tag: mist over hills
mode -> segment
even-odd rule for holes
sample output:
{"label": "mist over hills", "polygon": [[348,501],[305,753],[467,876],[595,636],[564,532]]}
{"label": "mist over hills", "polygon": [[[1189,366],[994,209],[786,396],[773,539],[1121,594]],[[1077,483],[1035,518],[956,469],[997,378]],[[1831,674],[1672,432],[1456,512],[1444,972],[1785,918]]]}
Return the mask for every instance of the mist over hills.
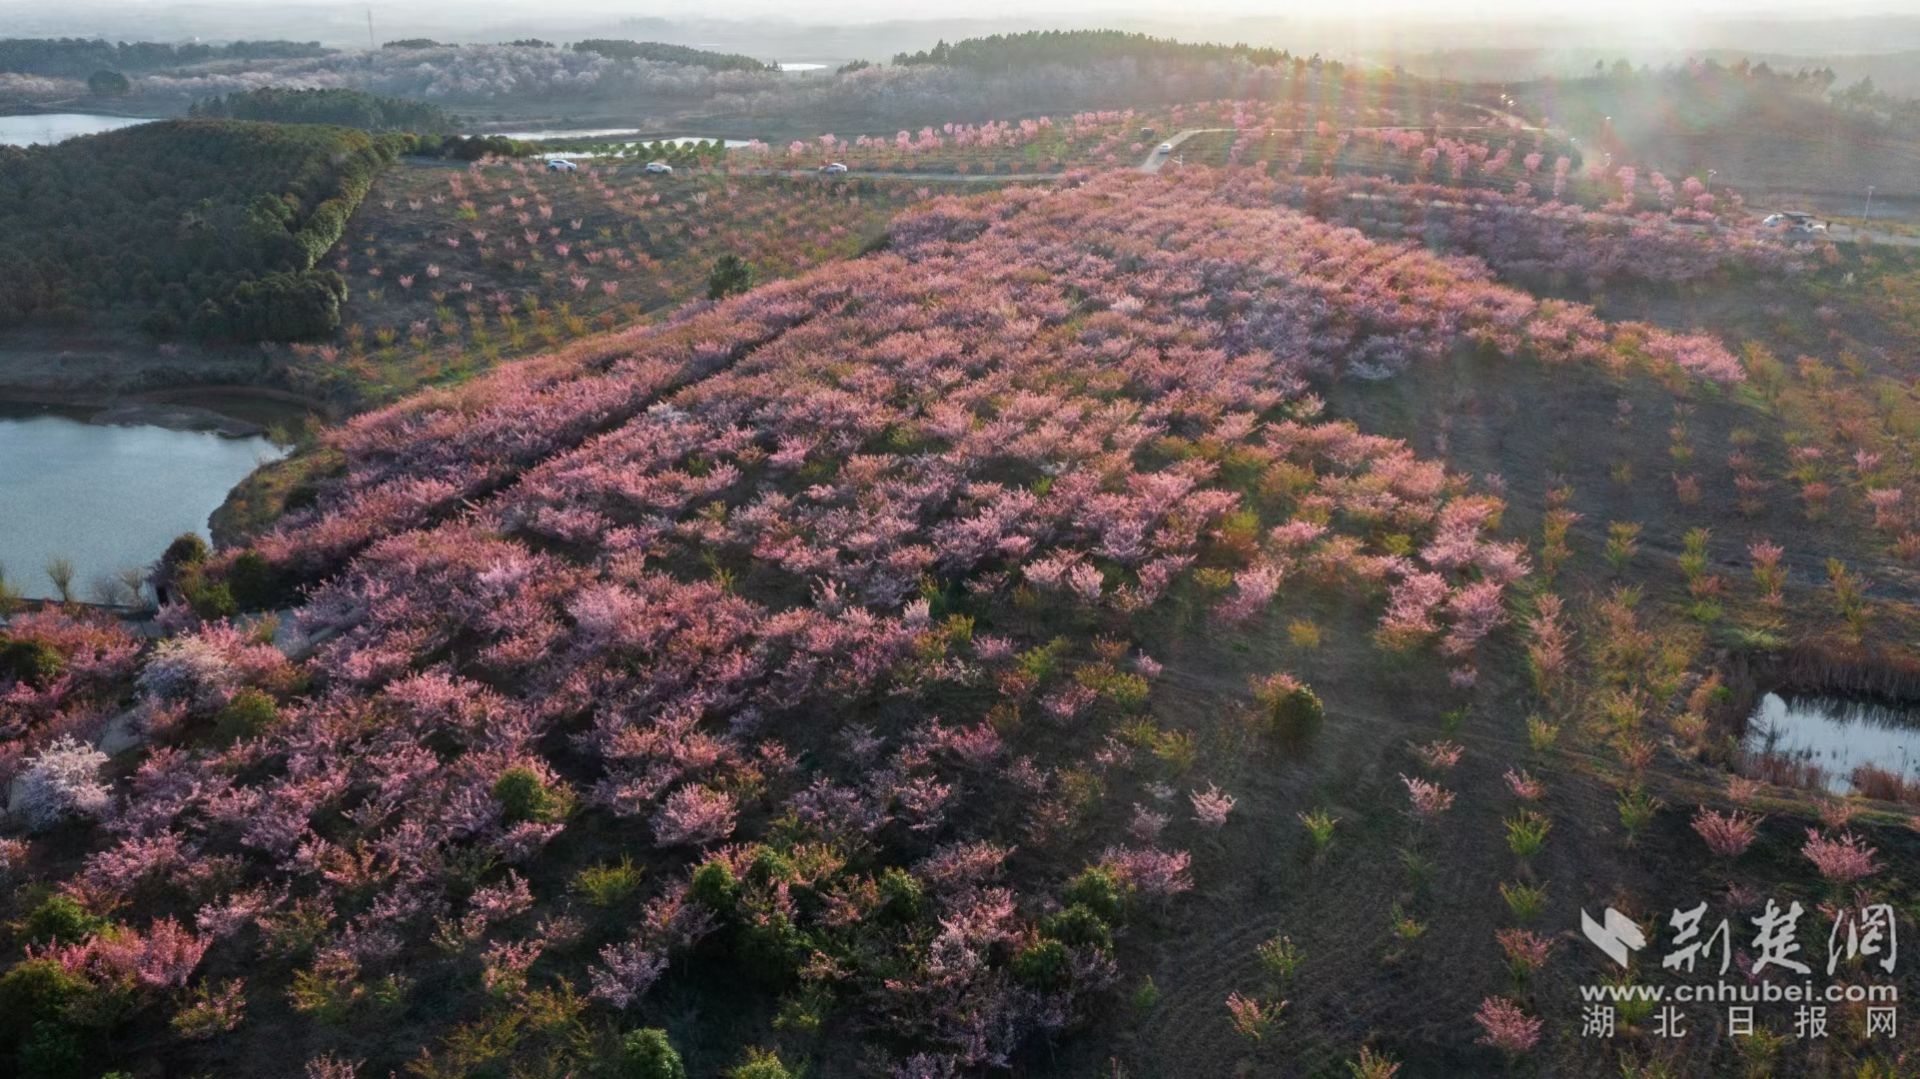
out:
{"label": "mist over hills", "polygon": [[945,40],[1037,29],[1114,28],[1188,40],[1240,41],[1460,78],[1519,78],[1531,75],[1572,75],[1618,58],[1658,66],[1694,56],[1767,61],[1776,67],[1833,66],[1845,82],[1867,75],[1890,91],[1916,80],[1914,54],[1920,53],[1920,14],[1728,14],[1654,21],[1610,17],[1572,20],[1541,15],[1411,16],[1185,14],[1172,17],[1123,11],[1067,11],[998,16],[876,18],[812,7],[804,17],[683,14],[634,16],[612,6],[572,5],[564,10],[504,7],[478,12],[450,5],[371,6],[356,4],[255,5],[207,3],[137,6],[86,3],[56,7],[0,2],[0,15],[12,36],[74,36],[165,41],[285,38],[350,49],[381,41],[417,37],[460,43],[494,42],[529,37],[563,41],[596,36],[633,37],[799,61],[878,60]]}

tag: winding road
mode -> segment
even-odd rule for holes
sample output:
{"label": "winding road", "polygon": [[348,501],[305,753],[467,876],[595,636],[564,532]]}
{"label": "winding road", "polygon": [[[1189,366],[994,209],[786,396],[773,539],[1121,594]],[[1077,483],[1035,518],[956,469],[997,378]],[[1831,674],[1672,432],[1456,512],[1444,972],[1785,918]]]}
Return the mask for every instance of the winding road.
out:
{"label": "winding road", "polygon": [[[902,180],[931,183],[970,184],[993,184],[1055,182],[1069,174],[1064,171],[1021,174],[974,174],[851,169],[836,176],[855,179]],[[1203,127],[1180,130],[1157,143],[1136,166],[1140,173],[1156,174],[1178,158],[1179,148],[1190,139],[1204,134],[1229,133],[1239,130],[1231,127]],[[1863,240],[1895,247],[1920,248],[1920,235],[1859,228],[1842,224],[1832,226],[1827,238],[1837,243],[1855,243]],[[1443,134],[1461,134],[1491,131],[1514,131],[1543,132],[1543,128],[1507,123],[1503,124],[1451,125],[1438,130]],[[796,178],[823,175],[816,169],[787,169],[765,168],[735,170],[737,175],[778,176]],[[1432,125],[1376,125],[1342,130],[1435,132]],[[1439,208],[1468,208],[1466,203],[1434,200],[1427,204]],[[1669,221],[1670,226],[1695,231],[1707,231],[1712,227]],[[1267,129],[1277,134],[1305,134],[1315,129],[1306,128]],[[1364,199],[1381,197],[1357,192],[1349,197]]]}

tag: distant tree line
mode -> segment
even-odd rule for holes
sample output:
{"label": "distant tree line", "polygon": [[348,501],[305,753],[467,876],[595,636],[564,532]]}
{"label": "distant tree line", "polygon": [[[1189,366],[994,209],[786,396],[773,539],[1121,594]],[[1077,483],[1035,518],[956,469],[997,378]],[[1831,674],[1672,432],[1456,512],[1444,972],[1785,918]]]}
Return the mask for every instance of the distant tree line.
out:
{"label": "distant tree line", "polygon": [[159,338],[186,334],[207,340],[286,340],[324,336],[337,330],[346,285],[336,273],[315,266],[335,243],[378,173],[410,144],[404,135],[373,136],[346,128],[217,120],[182,120],[142,125],[46,147],[0,148],[0,307],[0,327],[37,323],[70,324],[105,319],[142,327]]}
{"label": "distant tree line", "polygon": [[1755,64],[1744,58],[1728,65],[1713,58],[1689,60],[1684,63],[1666,65],[1659,69],[1644,64],[1638,68],[1622,57],[1609,64],[1602,60],[1596,61],[1592,70],[1592,78],[1620,82],[1653,81],[1696,86],[1721,84],[1738,85],[1769,83],[1782,87],[1808,88],[1825,93],[1838,78],[1832,67],[1811,68],[1803,66],[1793,71],[1775,68],[1765,61]]}
{"label": "distant tree line", "polygon": [[454,130],[459,122],[438,106],[346,89],[284,89],[270,87],[216,97],[194,103],[189,112],[195,118],[248,120],[287,123],[328,124],[372,131],[402,131],[442,133]]}
{"label": "distant tree line", "polygon": [[499,135],[456,135],[422,134],[407,140],[406,153],[413,156],[472,162],[491,157],[512,158],[531,156],[544,151],[543,143],[512,139]]}
{"label": "distant tree line", "polygon": [[128,72],[152,71],[218,60],[262,60],[312,58],[333,52],[316,42],[268,41],[241,41],[224,45],[109,42],[103,39],[60,38],[56,39],[0,38],[0,71],[52,77],[85,78],[101,70]]}
{"label": "distant tree line", "polygon": [[1238,44],[1231,45],[1187,43],[1142,34],[1108,30],[1079,30],[1071,31],[1035,31],[967,39],[950,44],[942,40],[931,49],[895,55],[895,65],[941,65],[984,71],[1006,71],[1046,64],[1081,66],[1122,58],[1149,61],[1193,62],[1237,58],[1256,66],[1269,67],[1293,62],[1294,58],[1287,50]]}
{"label": "distant tree line", "polygon": [[777,70],[777,66],[746,55],[722,53],[663,43],[604,39],[590,39],[575,43],[572,47],[575,52],[595,54],[618,60],[642,60],[702,67],[716,71],[742,71],[753,72]]}

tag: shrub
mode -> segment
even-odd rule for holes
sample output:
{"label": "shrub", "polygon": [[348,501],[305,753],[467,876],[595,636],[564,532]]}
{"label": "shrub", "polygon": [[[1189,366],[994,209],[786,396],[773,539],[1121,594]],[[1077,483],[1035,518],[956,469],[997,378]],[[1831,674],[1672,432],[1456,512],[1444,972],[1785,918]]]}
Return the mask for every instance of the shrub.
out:
{"label": "shrub", "polygon": [[258,610],[272,607],[283,598],[283,586],[278,573],[263,555],[249,549],[235,557],[226,575],[226,583],[238,607],[249,610]]}
{"label": "shrub", "polygon": [[237,613],[238,607],[229,586],[225,583],[199,581],[182,581],[182,590],[188,605],[195,615],[206,621],[215,621],[228,618]]}
{"label": "shrub", "polygon": [[239,1027],[245,1013],[244,979],[232,979],[217,986],[205,983],[195,987],[190,1001],[175,1014],[170,1024],[179,1035],[190,1040],[208,1040],[231,1032]]}
{"label": "shrub", "polygon": [[1368,1047],[1362,1047],[1357,1058],[1346,1063],[1350,1079],[1395,1079],[1401,1067],[1400,1063],[1390,1056],[1383,1053],[1376,1053]]}
{"label": "shrub", "polygon": [[1693,819],[1692,826],[1716,856],[1724,858],[1736,858],[1750,847],[1758,835],[1759,817],[1735,811],[1723,814],[1701,807]]}
{"label": "shrub", "polygon": [[1103,952],[1110,950],[1112,943],[1111,929],[1099,916],[1086,906],[1076,904],[1049,916],[1042,924],[1041,931],[1045,937],[1073,946],[1092,946]]}
{"label": "shrub", "polygon": [[1664,803],[1637,785],[1625,791],[1620,797],[1617,804],[1618,815],[1626,835],[1626,845],[1632,845],[1639,835],[1652,821]]}
{"label": "shrub", "polygon": [[199,565],[205,562],[211,552],[207,541],[197,533],[184,533],[170,543],[161,557],[161,564],[168,569],[176,569],[180,567]]}
{"label": "shrub", "polygon": [[754,282],[754,272],[751,266],[737,254],[725,254],[714,263],[709,275],[708,299],[719,300],[751,290]]}
{"label": "shrub", "polygon": [[1280,936],[1265,941],[1255,949],[1256,955],[1262,966],[1275,981],[1283,985],[1291,980],[1304,960],[1304,956],[1288,936]]}
{"label": "shrub", "polygon": [[1071,957],[1065,945],[1058,940],[1042,939],[1026,946],[1016,953],[1011,964],[1012,973],[1016,980],[1035,989],[1047,990],[1064,988],[1070,980]]}
{"label": "shrub", "polygon": [[644,871],[635,865],[629,856],[623,856],[618,863],[587,867],[576,874],[572,889],[593,907],[606,908],[622,905],[631,899],[639,890]]}
{"label": "shrub", "polygon": [[1118,924],[1123,920],[1126,900],[1126,888],[1115,871],[1105,866],[1093,866],[1083,871],[1069,882],[1063,894],[1063,902],[1069,906],[1081,905],[1109,924]]}
{"label": "shrub", "polygon": [[1295,731],[1315,725],[1324,717],[1324,707],[1321,700],[1311,688],[1286,674],[1277,674],[1256,681],[1254,688],[1255,697],[1265,708],[1270,729],[1278,731]]}
{"label": "shrub", "polygon": [[1535,855],[1543,848],[1546,836],[1551,827],[1551,819],[1529,810],[1523,810],[1514,817],[1505,820],[1508,843],[1513,853],[1518,857],[1525,858]]}
{"label": "shrub", "polygon": [[724,861],[713,859],[704,863],[695,870],[691,879],[690,895],[694,900],[718,913],[730,913],[736,905],[739,891],[739,885],[729,865]]}
{"label": "shrub", "polygon": [[1641,525],[1635,522],[1611,522],[1609,528],[1605,551],[1607,559],[1617,573],[1624,572],[1638,551],[1638,539],[1641,532]]}
{"label": "shrub", "polygon": [[1475,1017],[1483,1032],[1480,1042],[1498,1049],[1510,1056],[1516,1056],[1531,1050],[1539,1042],[1543,1021],[1528,1016],[1512,1001],[1499,997],[1486,997]]}
{"label": "shrub", "polygon": [[1557,743],[1559,727],[1536,715],[1532,715],[1527,718],[1529,747],[1535,754],[1543,754],[1552,750]]}
{"label": "shrub", "polygon": [[57,941],[68,944],[80,943],[106,927],[106,920],[89,912],[70,896],[60,894],[50,896],[31,912],[22,924],[22,933],[30,941],[38,943]]}
{"label": "shrub", "polygon": [[526,822],[553,823],[564,818],[572,807],[571,793],[557,784],[550,784],[538,771],[526,766],[516,766],[503,771],[493,784],[492,793],[501,803],[504,820],[511,825]]}
{"label": "shrub", "polygon": [[69,1023],[59,1020],[43,1020],[33,1024],[29,1035],[18,1056],[20,1079],[82,1079],[85,1074],[82,1068],[84,1054],[79,1034]]}
{"label": "shrub", "polygon": [[1277,1029],[1286,1001],[1266,1002],[1234,992],[1225,1000],[1232,1024],[1236,1032],[1251,1042],[1257,1043],[1268,1037]]}
{"label": "shrub", "polygon": [[216,715],[214,721],[214,736],[222,743],[231,743],[258,736],[272,727],[279,718],[278,705],[271,695],[258,689],[246,688],[238,691]]}
{"label": "shrub", "polygon": [[16,811],[31,831],[45,829],[69,817],[95,816],[106,810],[109,800],[108,788],[99,781],[99,769],[108,759],[105,753],[63,735],[30,761],[18,780]]}
{"label": "shrub", "polygon": [[1803,853],[1829,883],[1845,886],[1876,873],[1882,867],[1875,861],[1876,849],[1848,832],[1835,838],[1822,837],[1816,830],[1808,829],[1807,840],[1802,849]]}
{"label": "shrub", "polygon": [[1515,921],[1528,924],[1538,918],[1545,908],[1547,897],[1544,887],[1518,882],[1510,882],[1499,885],[1500,893]]}
{"label": "shrub", "polygon": [[685,1079],[686,1072],[679,1053],[674,1049],[665,1031],[657,1028],[646,1028],[628,1033],[622,1041],[618,1069],[619,1079]]}
{"label": "shrub", "polygon": [[792,1079],[792,1074],[773,1050],[749,1049],[746,1060],[728,1071],[726,1079]]}
{"label": "shrub", "polygon": [[56,647],[46,641],[26,640],[0,634],[0,682],[13,681],[36,687],[43,688],[60,676],[66,666],[66,659]]}
{"label": "shrub", "polygon": [[189,327],[196,336],[245,342],[320,338],[330,336],[340,328],[340,308],[346,297],[345,280],[333,270],[309,270],[297,273],[273,273],[241,284],[220,303],[209,299],[194,316]]}
{"label": "shrub", "polygon": [[908,922],[918,917],[924,902],[924,889],[920,881],[910,873],[898,867],[890,867],[882,873],[877,883],[881,901],[878,913],[883,917],[894,922]]}
{"label": "shrub", "polygon": [[1340,818],[1323,809],[1311,811],[1304,811],[1297,814],[1298,818],[1306,829],[1311,841],[1314,855],[1318,857],[1326,851],[1330,845]]}
{"label": "shrub", "polygon": [[55,959],[30,959],[17,963],[0,978],[0,1039],[9,1045],[17,1045],[29,1038],[36,1023],[58,1019],[68,1005],[88,993],[89,985],[82,977],[69,971]]}

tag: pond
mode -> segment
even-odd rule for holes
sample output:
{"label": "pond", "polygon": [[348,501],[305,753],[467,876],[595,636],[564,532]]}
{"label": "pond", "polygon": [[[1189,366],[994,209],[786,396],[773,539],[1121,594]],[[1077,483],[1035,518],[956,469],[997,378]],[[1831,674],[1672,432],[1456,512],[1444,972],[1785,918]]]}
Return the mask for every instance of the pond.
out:
{"label": "pond", "polygon": [[263,437],[228,438],[209,432],[146,426],[112,426],[90,423],[82,416],[52,411],[0,408],[0,560],[11,583],[29,597],[51,598],[56,592],[45,570],[51,560],[64,558],[73,565],[75,598],[90,599],[97,583],[154,561],[173,538],[189,530],[207,535],[209,517],[235,485],[261,464],[281,457],[283,452]]}
{"label": "pond", "polygon": [[1743,747],[1751,755],[1770,755],[1798,765],[1818,768],[1824,785],[1835,794],[1853,791],[1852,775],[1857,767],[1865,764],[1897,775],[1910,784],[1920,777],[1920,710],[1837,696],[1767,693],[1748,721]]}
{"label": "pond", "polygon": [[0,116],[0,145],[22,146],[51,144],[75,137],[105,132],[153,121],[148,119],[74,113]]}
{"label": "pond", "polygon": [[639,135],[640,129],[635,128],[605,128],[601,129],[548,129],[529,131],[497,132],[483,132],[487,135],[495,135],[517,141],[534,141],[580,139],[593,139]]}

